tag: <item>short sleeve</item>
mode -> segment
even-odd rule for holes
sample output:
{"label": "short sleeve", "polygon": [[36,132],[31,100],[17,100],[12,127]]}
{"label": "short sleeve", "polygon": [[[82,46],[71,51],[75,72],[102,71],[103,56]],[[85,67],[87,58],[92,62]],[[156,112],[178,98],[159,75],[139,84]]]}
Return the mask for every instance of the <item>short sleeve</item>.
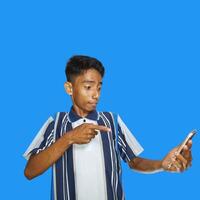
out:
{"label": "short sleeve", "polygon": [[54,139],[54,125],[55,123],[53,118],[51,117],[49,117],[47,121],[44,123],[42,127],[37,134],[27,149],[23,155],[24,158],[28,160],[29,159],[31,155],[36,154],[44,150],[52,144]]}
{"label": "short sleeve", "polygon": [[120,157],[126,162],[127,162],[136,157],[141,153],[143,152],[143,148],[142,147],[137,140],[130,131],[122,120],[118,114],[117,118],[118,128],[118,148],[120,153]]}

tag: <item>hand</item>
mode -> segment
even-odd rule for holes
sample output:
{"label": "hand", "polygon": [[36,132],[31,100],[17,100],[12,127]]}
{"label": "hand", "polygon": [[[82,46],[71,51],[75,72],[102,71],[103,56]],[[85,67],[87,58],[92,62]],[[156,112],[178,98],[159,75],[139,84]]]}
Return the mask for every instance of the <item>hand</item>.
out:
{"label": "hand", "polygon": [[188,142],[181,153],[182,156],[186,159],[187,163],[186,168],[191,166],[192,164],[192,155],[191,150],[192,144],[192,140],[189,140]]}
{"label": "hand", "polygon": [[87,123],[85,123],[77,127],[68,133],[71,140],[73,144],[86,144],[90,142],[98,133],[100,131],[108,132],[112,130],[111,129],[105,126],[96,125]]}
{"label": "hand", "polygon": [[187,168],[191,166],[192,157],[191,152],[192,142],[190,139],[184,147],[180,154],[177,154],[177,151],[179,147],[177,147],[171,150],[163,160],[162,162],[162,166],[164,170],[172,172],[182,172],[187,169]]}

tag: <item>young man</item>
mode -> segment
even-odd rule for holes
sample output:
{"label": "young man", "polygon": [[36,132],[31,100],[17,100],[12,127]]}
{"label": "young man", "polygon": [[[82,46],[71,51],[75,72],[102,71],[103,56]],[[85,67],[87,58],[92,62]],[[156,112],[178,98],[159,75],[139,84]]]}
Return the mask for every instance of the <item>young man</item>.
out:
{"label": "young man", "polygon": [[120,159],[123,159],[133,169],[143,172],[169,171],[178,172],[185,170],[191,165],[191,153],[190,149],[192,145],[191,140],[186,144],[181,154],[176,154],[178,146],[169,152],[163,160],[151,160],[138,157],[143,149],[136,139],[131,133],[119,116],[108,112],[98,112],[96,108],[100,95],[102,83],[102,79],[104,75],[104,68],[101,63],[97,59],[86,56],[73,56],[67,64],[66,69],[67,82],[64,85],[66,91],[71,97],[73,105],[69,113],[65,112],[58,112],[54,120],[51,116],[43,126],[27,150],[24,155],[28,161],[24,173],[27,178],[31,179],[41,174],[53,165],[52,199],[57,200],[120,200],[124,199],[124,195],[121,182],[121,170]]}

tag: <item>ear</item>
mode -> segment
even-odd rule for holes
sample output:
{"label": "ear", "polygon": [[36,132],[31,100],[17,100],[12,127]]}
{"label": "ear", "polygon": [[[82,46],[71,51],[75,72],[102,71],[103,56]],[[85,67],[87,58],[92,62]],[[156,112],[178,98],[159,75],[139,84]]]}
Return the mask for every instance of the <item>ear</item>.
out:
{"label": "ear", "polygon": [[72,88],[72,84],[69,82],[65,82],[64,85],[65,90],[67,94],[71,96],[72,94],[72,90],[73,92]]}

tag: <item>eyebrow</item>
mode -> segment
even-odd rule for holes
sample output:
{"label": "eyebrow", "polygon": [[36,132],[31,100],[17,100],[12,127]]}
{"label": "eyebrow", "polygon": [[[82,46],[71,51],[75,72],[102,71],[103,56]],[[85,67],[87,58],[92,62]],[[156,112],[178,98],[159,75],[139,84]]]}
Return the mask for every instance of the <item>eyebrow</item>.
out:
{"label": "eyebrow", "polygon": [[[96,81],[89,80],[85,80],[81,82],[84,83],[89,83],[94,84],[95,82]],[[101,85],[104,83],[100,82],[98,83]]]}

